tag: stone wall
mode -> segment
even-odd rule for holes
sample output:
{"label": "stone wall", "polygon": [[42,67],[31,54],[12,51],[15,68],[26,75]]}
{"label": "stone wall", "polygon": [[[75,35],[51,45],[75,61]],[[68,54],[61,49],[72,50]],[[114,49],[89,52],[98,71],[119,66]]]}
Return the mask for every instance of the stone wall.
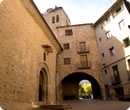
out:
{"label": "stone wall", "polygon": [[[59,34],[58,39],[62,46],[62,48],[64,44],[69,43],[71,49],[65,50],[58,56],[58,81],[59,87],[62,80],[69,75],[73,73],[79,72],[84,73],[85,73],[91,76],[97,80],[97,81],[100,86],[102,94],[102,97],[104,97],[104,85],[102,77],[102,73],[101,69],[100,62],[97,45],[96,38],[95,30],[92,24],[85,24],[81,25],[76,25],[61,27],[58,28],[58,32]],[[88,68],[83,68],[85,69],[80,68],[80,55],[87,55],[88,63],[90,64]],[[79,53],[80,43],[81,42],[86,42],[86,47],[88,48],[88,52],[86,53]],[[68,29],[72,29],[73,33],[73,35],[69,36],[65,36],[65,30],[70,30]],[[64,58],[70,58],[71,60],[71,64],[67,65],[64,64]]]}
{"label": "stone wall", "polygon": [[[43,68],[45,69],[47,73],[48,86],[48,103],[55,103],[56,98],[55,97],[55,83],[56,61],[56,55],[57,51],[55,47],[52,45],[52,42],[56,43],[55,41],[51,41],[48,39],[47,32],[51,34],[50,30],[45,27],[41,29],[35,20],[28,12],[25,8],[20,0],[4,0],[0,5],[0,75],[0,105],[3,109],[10,110],[31,110],[31,103],[37,102],[38,100],[39,82],[39,74],[41,69]],[[51,53],[47,53],[47,52],[42,46],[47,44],[52,47],[53,52]],[[45,52],[46,54],[46,61],[43,60],[43,56]],[[43,20],[43,24],[45,24],[46,26],[46,24]]]}

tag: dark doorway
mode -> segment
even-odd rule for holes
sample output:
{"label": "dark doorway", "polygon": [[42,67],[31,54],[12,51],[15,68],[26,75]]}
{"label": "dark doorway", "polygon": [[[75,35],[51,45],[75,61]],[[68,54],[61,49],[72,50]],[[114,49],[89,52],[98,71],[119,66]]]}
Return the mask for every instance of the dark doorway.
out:
{"label": "dark doorway", "polygon": [[118,87],[120,88],[115,88],[116,97],[119,97],[117,98],[122,99],[124,96],[124,92],[123,87]]}
{"label": "dark doorway", "polygon": [[39,79],[39,98],[38,96],[39,100],[39,101],[43,101],[46,102],[47,100],[47,81],[46,74],[45,70],[42,69],[40,72]]}
{"label": "dark doorway", "polygon": [[107,85],[105,85],[105,91],[107,99],[111,98],[110,97],[110,95],[109,86]]}

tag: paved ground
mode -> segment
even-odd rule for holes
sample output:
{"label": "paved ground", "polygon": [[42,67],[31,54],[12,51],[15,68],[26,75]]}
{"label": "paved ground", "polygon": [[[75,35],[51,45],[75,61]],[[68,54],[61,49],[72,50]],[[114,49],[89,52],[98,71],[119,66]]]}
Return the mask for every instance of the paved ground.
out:
{"label": "paved ground", "polygon": [[127,110],[130,106],[130,100],[129,102],[119,101],[108,101],[94,100],[89,99],[85,100],[76,100],[66,101],[62,103],[68,104],[72,104],[73,109],[71,110]]}

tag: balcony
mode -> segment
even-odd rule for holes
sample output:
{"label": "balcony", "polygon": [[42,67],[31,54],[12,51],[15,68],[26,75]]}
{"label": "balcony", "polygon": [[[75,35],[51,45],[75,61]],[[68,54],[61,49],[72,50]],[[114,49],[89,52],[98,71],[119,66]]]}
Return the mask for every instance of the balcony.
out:
{"label": "balcony", "polygon": [[78,64],[78,69],[90,69],[91,67],[91,62],[90,61],[88,62],[82,62]]}
{"label": "balcony", "polygon": [[80,47],[78,47],[78,54],[87,53],[89,52],[89,50],[87,46],[86,46],[82,48]]}
{"label": "balcony", "polygon": [[112,85],[117,85],[121,83],[120,77],[119,76],[113,77],[115,76],[111,76]]}

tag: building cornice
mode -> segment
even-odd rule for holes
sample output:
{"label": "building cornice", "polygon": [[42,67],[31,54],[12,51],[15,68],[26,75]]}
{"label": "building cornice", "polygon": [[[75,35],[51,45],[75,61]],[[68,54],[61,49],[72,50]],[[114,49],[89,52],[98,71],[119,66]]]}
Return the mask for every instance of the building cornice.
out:
{"label": "building cornice", "polygon": [[73,27],[80,26],[89,25],[93,26],[93,23],[88,23],[84,24],[77,24],[73,25],[61,26],[55,28],[62,28]]}

